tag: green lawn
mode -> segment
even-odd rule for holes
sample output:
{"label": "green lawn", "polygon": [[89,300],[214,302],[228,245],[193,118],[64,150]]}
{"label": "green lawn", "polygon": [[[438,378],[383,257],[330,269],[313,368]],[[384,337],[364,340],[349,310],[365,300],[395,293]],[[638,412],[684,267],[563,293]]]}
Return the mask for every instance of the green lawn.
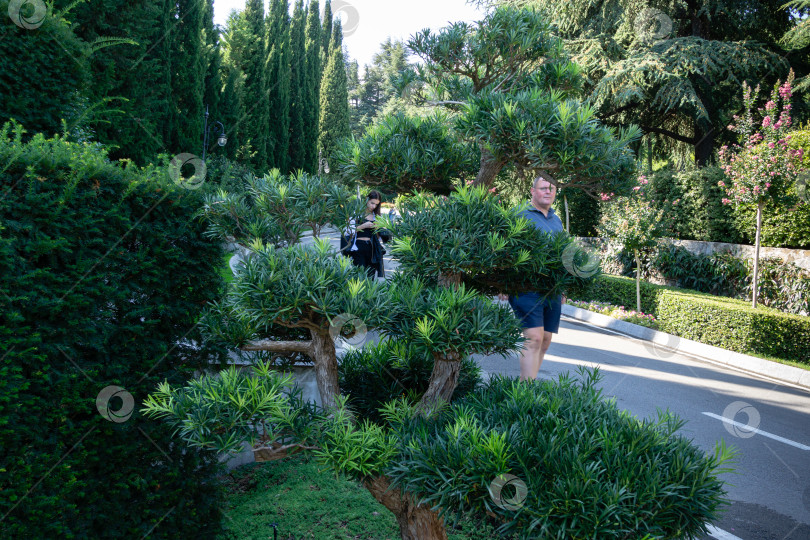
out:
{"label": "green lawn", "polygon": [[[272,523],[277,525],[278,539],[362,539],[397,540],[401,536],[393,514],[375,500],[366,489],[355,482],[335,477],[334,472],[321,470],[315,459],[300,454],[284,460],[246,465],[236,469],[226,476],[226,500],[223,525],[226,529],[223,539],[273,539]],[[492,528],[478,526],[470,522],[461,522],[457,531],[448,534],[450,540],[487,540],[498,537]]]}
{"label": "green lawn", "polygon": [[233,257],[233,253],[227,253],[223,258],[223,264],[220,273],[227,284],[233,281],[233,273],[229,265],[229,260]]}

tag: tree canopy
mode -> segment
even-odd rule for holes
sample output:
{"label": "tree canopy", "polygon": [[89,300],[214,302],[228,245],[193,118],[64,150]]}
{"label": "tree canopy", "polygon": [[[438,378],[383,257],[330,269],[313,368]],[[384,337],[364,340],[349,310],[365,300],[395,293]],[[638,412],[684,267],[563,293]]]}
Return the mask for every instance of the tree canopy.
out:
{"label": "tree canopy", "polygon": [[[580,70],[565,54],[562,41],[554,37],[548,20],[537,11],[503,7],[493,10],[479,23],[454,23],[436,33],[425,29],[409,39],[408,48],[423,59],[424,64],[402,73],[398,80],[399,86],[418,103],[444,107],[454,115],[454,137],[473,142],[478,147],[479,165],[474,184],[488,186],[508,164],[524,176],[543,175],[553,181],[578,187],[594,195],[601,191],[623,192],[629,189],[634,169],[634,159],[629,147],[639,134],[636,128],[613,129],[603,125],[595,118],[595,110],[578,98],[583,82]],[[457,178],[433,177],[430,182],[448,185]],[[415,178],[401,183],[402,190],[419,183]],[[362,153],[355,162],[373,157]]]}

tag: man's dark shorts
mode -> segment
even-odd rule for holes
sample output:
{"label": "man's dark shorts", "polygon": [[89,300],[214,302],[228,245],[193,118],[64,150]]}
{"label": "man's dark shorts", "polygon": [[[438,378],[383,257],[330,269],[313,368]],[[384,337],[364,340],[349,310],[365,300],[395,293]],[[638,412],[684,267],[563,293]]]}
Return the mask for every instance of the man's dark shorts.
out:
{"label": "man's dark shorts", "polygon": [[515,296],[509,296],[509,303],[524,328],[530,328],[543,327],[546,332],[558,333],[561,316],[561,306],[562,304],[560,296],[547,298],[538,293],[532,292],[528,292]]}

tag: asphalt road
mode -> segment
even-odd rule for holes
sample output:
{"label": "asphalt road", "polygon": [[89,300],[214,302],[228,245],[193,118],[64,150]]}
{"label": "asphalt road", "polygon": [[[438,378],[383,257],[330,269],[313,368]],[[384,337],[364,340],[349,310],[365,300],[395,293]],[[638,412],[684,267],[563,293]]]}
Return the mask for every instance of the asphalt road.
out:
{"label": "asphalt road", "polygon": [[[681,433],[707,452],[712,453],[716,444],[722,440],[740,452],[734,465],[735,473],[723,475],[731,504],[714,525],[718,530],[708,537],[720,540],[810,540],[810,391],[738,372],[658,346],[565,318],[546,356],[539,377],[552,378],[579,365],[599,367],[603,377],[600,383],[606,397],[615,397],[619,406],[640,418],[656,416],[657,409],[668,409],[687,421]],[[480,366],[485,372],[519,376],[517,357],[477,357]]]}

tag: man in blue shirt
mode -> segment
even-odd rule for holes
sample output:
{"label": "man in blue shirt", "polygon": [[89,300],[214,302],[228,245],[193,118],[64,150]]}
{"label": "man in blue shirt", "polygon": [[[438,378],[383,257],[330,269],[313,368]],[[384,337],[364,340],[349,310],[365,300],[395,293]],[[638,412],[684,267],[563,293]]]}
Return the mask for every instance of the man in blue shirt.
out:
{"label": "man in blue shirt", "polygon": [[[564,300],[561,296],[549,297],[543,292],[526,292],[516,296],[509,296],[509,302],[524,329],[523,333],[526,340],[520,357],[521,380],[535,380],[545,355],[551,343],[553,333],[558,333],[561,315],[561,305]],[[551,207],[556,197],[556,186],[546,180],[541,176],[537,176],[531,189],[531,202],[527,209],[522,212],[523,216],[530,220],[537,229],[550,234],[557,234],[564,230],[560,219]]]}

